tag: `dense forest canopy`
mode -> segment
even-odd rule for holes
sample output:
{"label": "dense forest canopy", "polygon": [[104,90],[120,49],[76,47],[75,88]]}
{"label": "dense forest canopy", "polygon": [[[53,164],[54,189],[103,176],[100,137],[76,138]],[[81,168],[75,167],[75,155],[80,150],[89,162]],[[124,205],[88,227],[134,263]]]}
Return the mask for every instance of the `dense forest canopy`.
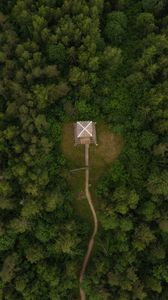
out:
{"label": "dense forest canopy", "polygon": [[168,122],[168,2],[164,0],[116,0],[112,1],[104,0],[0,0],[0,149],[1,153],[0,194],[0,299],[11,300],[19,299],[30,300],[74,300],[79,298],[78,272],[85,252],[90,225],[80,219],[72,204],[73,194],[66,178],[68,170],[68,162],[61,151],[62,127],[65,122],[80,119],[102,120],[107,123],[111,131],[121,136],[124,142],[122,153],[108,168],[97,185],[97,197],[100,203],[98,212],[99,230],[93,255],[88,268],[84,283],[87,299],[94,300],[164,300],[168,299],[168,172],[167,165],[168,142],[167,138]]}

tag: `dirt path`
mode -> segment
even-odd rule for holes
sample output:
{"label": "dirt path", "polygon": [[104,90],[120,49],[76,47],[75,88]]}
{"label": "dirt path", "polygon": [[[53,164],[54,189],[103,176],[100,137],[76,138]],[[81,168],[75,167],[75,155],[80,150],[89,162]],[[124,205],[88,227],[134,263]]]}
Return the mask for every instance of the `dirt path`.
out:
{"label": "dirt path", "polygon": [[[91,210],[94,222],[94,227],[93,232],[89,241],[87,251],[85,256],[80,274],[80,279],[79,277],[80,285],[83,281],[84,274],[86,270],[86,269],[94,244],[95,237],[98,229],[98,222],[96,212],[93,205],[91,195],[89,189],[89,144],[86,144],[85,147],[85,168],[86,166],[85,175],[85,191],[88,202],[89,205]],[[81,287],[80,290],[80,298],[81,300],[85,300],[86,298],[84,290]]]}

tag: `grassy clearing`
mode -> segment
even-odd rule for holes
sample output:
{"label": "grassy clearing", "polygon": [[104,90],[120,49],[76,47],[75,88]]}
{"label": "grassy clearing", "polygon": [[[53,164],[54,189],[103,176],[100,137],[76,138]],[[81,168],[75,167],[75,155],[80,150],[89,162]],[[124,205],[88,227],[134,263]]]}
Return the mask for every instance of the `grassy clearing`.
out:
{"label": "grassy clearing", "polygon": [[[90,147],[90,176],[91,190],[95,206],[99,205],[95,197],[95,193],[97,185],[98,180],[110,163],[119,156],[123,146],[122,138],[110,132],[107,125],[101,123],[97,125],[97,132],[98,146],[92,145]],[[73,128],[73,124],[69,123],[65,124],[63,129],[62,148],[64,154],[69,163],[69,169],[72,169],[84,167],[85,162],[84,159],[84,145],[79,145],[75,147],[74,145]],[[72,187],[74,194],[74,206],[81,217],[91,221],[91,214],[85,196],[84,186],[85,178],[85,170],[81,170],[76,172],[72,172],[68,171],[66,175],[68,180]]]}
{"label": "grassy clearing", "polygon": [[73,191],[74,197],[74,199],[73,204],[75,209],[80,216],[81,217],[89,222],[92,222],[92,218],[88,202],[86,199],[85,192],[85,172],[84,170],[80,170],[80,171],[72,173],[68,171],[66,174],[67,179],[71,186]]}

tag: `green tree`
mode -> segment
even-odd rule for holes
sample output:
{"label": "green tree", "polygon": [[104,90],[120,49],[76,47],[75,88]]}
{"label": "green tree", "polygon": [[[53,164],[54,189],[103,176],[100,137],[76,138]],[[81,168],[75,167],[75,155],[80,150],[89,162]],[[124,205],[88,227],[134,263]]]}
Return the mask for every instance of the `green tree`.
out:
{"label": "green tree", "polygon": [[58,64],[59,67],[60,65],[62,69],[66,62],[66,51],[64,45],[61,43],[57,43],[59,44],[49,44],[48,47],[47,52],[48,50],[48,55],[49,61],[54,63]]}
{"label": "green tree", "polygon": [[138,250],[136,251],[141,251],[145,249],[151,242],[155,240],[155,236],[151,230],[148,226],[144,224],[145,225],[138,226],[140,227],[136,229],[134,237],[133,244],[134,248]]}
{"label": "green tree", "polygon": [[142,13],[138,15],[136,25],[138,30],[142,36],[144,36],[150,33],[155,31],[157,27],[156,27],[155,23],[155,19],[153,15],[153,14],[145,12]]}
{"label": "green tree", "polygon": [[0,273],[0,276],[3,282],[6,283],[11,282],[13,278],[16,271],[16,267],[18,258],[18,255],[15,253],[14,253],[11,255],[6,257],[4,261],[2,269]]}
{"label": "green tree", "polygon": [[25,249],[25,252],[27,260],[31,263],[36,263],[41,260],[44,259],[45,255],[44,251],[42,247],[38,245],[33,245],[27,249]]}
{"label": "green tree", "polygon": [[113,12],[108,14],[107,16],[107,20],[105,30],[105,34],[107,38],[114,46],[117,45],[121,44],[121,43],[123,40],[126,32],[127,26],[127,18],[124,12],[119,11],[115,11]]}
{"label": "green tree", "polygon": [[142,0],[142,4],[144,9],[147,11],[152,11],[156,13],[157,14],[159,13],[165,8],[166,2],[165,0],[158,0],[160,1],[154,0],[146,0],[148,1]]}
{"label": "green tree", "polygon": [[160,174],[156,172],[150,175],[148,179],[148,189],[150,193],[158,195],[162,195],[167,196],[168,194],[168,174],[167,170],[163,170]]}

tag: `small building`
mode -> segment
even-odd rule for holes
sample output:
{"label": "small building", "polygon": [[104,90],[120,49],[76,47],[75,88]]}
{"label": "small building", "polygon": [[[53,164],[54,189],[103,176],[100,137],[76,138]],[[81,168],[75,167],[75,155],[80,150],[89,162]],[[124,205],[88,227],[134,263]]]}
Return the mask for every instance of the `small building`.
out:
{"label": "small building", "polygon": [[89,144],[93,143],[97,145],[96,138],[96,128],[95,124],[97,123],[90,121],[79,121],[75,123],[74,124],[74,129],[75,145],[80,144]]}

